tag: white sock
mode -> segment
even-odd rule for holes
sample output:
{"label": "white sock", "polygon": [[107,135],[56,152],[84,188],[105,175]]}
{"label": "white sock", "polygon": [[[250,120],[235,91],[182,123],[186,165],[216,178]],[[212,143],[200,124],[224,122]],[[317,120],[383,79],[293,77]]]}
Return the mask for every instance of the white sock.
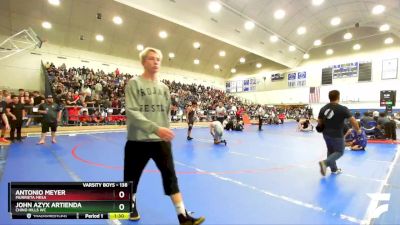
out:
{"label": "white sock", "polygon": [[175,206],[176,211],[178,215],[181,214],[186,215],[186,212],[185,207],[183,201],[182,202],[176,203]]}
{"label": "white sock", "polygon": [[133,193],[132,198],[133,202],[132,203],[132,208],[135,208],[136,206],[136,195],[137,194]]}

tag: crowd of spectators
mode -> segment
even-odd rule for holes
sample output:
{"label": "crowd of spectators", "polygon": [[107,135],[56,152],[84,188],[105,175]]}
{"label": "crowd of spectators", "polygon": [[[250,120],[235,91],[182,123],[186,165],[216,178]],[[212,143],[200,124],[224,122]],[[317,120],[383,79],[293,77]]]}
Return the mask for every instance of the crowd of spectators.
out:
{"label": "crowd of spectators", "polygon": [[[125,124],[124,91],[125,86],[129,80],[137,75],[122,73],[117,69],[109,74],[99,69],[95,70],[84,66],[68,68],[65,64],[57,67],[52,63],[47,62],[44,66],[48,75],[51,86],[54,99],[56,103],[62,106],[62,125],[85,125],[108,124]],[[225,109],[225,117],[237,118],[239,121],[245,112],[251,120],[257,117],[256,110],[261,106],[251,102],[225,93],[224,91],[212,87],[195,84],[187,84],[179,82],[167,80],[161,80],[170,88],[172,105],[171,110],[171,121],[184,121],[186,113],[185,110],[188,103],[195,101],[198,105],[196,116],[199,121],[210,121],[216,119],[216,108],[220,102]],[[40,123],[40,115],[35,112],[35,108],[44,102],[45,96],[37,91],[30,92],[20,89],[18,94],[11,93],[8,91],[4,91],[2,99],[10,103],[12,94],[18,96],[19,101],[25,108],[25,114],[23,126],[29,127],[33,123]],[[276,118],[280,117],[288,118],[309,117],[308,110],[302,106],[294,106],[290,107],[276,106],[278,107],[264,105],[265,113],[265,121],[272,121]]]}
{"label": "crowd of spectators", "polygon": [[[129,80],[137,75],[122,73],[117,69],[109,74],[103,71],[91,69],[84,66],[76,68],[69,68],[64,64],[58,67],[51,63],[46,63],[45,67],[49,78],[55,102],[62,107],[62,125],[83,125],[124,124],[126,119],[125,115],[124,90],[125,86]],[[223,112],[225,119],[240,122],[244,113],[248,115],[250,120],[254,120],[258,118],[257,110],[262,106],[264,112],[263,121],[269,124],[282,124],[285,119],[313,119],[312,110],[309,106],[301,105],[261,105],[227,94],[223,91],[214,88],[196,84],[188,84],[167,80],[161,80],[169,87],[171,94],[171,121],[184,121],[186,117],[185,109],[189,103],[196,102],[198,106],[196,116],[199,121],[210,121],[218,119],[218,113]],[[20,88],[17,93],[11,93],[7,90],[2,91],[1,100],[9,104],[16,104],[12,97],[16,98],[19,104],[23,105],[23,126],[28,127],[33,123],[39,124],[41,115],[36,112],[38,106],[44,102],[44,95],[36,91],[30,92]],[[395,139],[395,128],[400,125],[400,113],[395,114],[388,123],[385,114],[377,112],[373,116],[371,111],[362,116],[356,113],[355,117],[361,120],[362,126],[369,130],[368,121],[375,121],[374,130],[384,134],[386,138]]]}
{"label": "crowd of spectators", "polygon": [[[53,91],[56,97],[56,102],[65,106],[64,121],[68,121],[68,124],[83,123],[119,122],[123,123],[125,111],[124,106],[124,90],[125,86],[129,80],[137,75],[122,73],[117,69],[111,73],[106,73],[101,70],[96,70],[84,67],[72,68],[67,68],[65,64],[57,67],[52,63],[46,63],[46,68],[52,85]],[[193,84],[188,84],[167,80],[161,80],[170,88],[172,105],[171,110],[171,115],[172,121],[181,121],[185,119],[185,109],[188,103],[196,101],[198,105],[197,117],[201,121],[207,121],[215,119],[215,109],[221,101],[226,111],[226,116],[230,115],[240,117],[245,113],[252,119],[256,117],[256,112],[258,105],[231,95],[226,94],[225,92],[208,86]],[[266,117],[271,118],[278,117],[279,114],[285,114],[286,118],[292,118],[300,116],[306,116],[307,110],[303,107],[282,108],[263,106],[266,110]],[[87,119],[78,119],[84,117]]]}

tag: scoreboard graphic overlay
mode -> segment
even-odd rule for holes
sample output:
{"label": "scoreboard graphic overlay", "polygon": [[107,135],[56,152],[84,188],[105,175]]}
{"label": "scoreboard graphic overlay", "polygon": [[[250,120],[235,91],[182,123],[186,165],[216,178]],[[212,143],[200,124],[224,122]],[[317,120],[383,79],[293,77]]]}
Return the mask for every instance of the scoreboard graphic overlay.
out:
{"label": "scoreboard graphic overlay", "polygon": [[132,182],[11,182],[8,189],[9,199],[8,211],[13,219],[129,219],[129,214],[132,210]]}

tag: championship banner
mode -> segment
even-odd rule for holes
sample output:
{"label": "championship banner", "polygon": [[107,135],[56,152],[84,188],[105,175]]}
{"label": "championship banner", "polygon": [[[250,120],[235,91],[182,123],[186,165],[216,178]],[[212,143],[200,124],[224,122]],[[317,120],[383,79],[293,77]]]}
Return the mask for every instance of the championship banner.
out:
{"label": "championship banner", "polygon": [[333,66],[332,71],[333,79],[342,78],[356,77],[358,76],[359,68],[359,63],[357,62],[353,62],[355,63],[346,63],[335,65]]}
{"label": "championship banner", "polygon": [[296,80],[297,76],[296,73],[289,73],[288,76],[288,87],[296,87]]}
{"label": "championship banner", "polygon": [[306,73],[305,71],[303,72],[298,72],[297,77],[297,86],[300,87],[306,86]]}

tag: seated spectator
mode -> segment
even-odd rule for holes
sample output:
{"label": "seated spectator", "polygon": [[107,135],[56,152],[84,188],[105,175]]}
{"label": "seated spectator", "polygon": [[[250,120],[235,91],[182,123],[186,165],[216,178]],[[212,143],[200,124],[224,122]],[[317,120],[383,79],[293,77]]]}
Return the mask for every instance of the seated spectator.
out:
{"label": "seated spectator", "polygon": [[361,115],[359,111],[356,111],[354,115],[355,119],[358,121],[360,121],[361,117]]}
{"label": "seated spectator", "polygon": [[397,128],[400,128],[400,112],[393,114],[392,119],[395,121]]}
{"label": "seated spectator", "polygon": [[370,113],[368,112],[364,112],[363,116],[360,120],[361,126],[365,128],[366,129],[370,129],[374,127],[370,125],[372,124],[371,122],[375,120],[372,118]]}
{"label": "seated spectator", "polygon": [[278,119],[279,119],[281,124],[283,124],[285,119],[286,119],[286,117],[285,113],[279,113],[278,115]]}
{"label": "seated spectator", "polygon": [[396,140],[397,139],[396,132],[396,125],[395,121],[389,119],[384,111],[378,114],[380,115],[379,116],[377,122],[378,123],[377,127],[384,135],[386,139]]}
{"label": "seated spectator", "polygon": [[101,123],[104,123],[105,119],[101,114],[100,111],[96,110],[92,117],[92,121],[90,122],[94,123],[99,124]]}
{"label": "seated spectator", "polygon": [[84,101],[84,103],[82,103],[82,107],[80,109],[80,115],[84,115],[83,114],[85,111],[88,115],[88,110],[87,105]]}
{"label": "seated spectator", "polygon": [[378,112],[380,111],[373,111],[372,116],[375,121],[377,121],[380,113]]}
{"label": "seated spectator", "polygon": [[88,111],[83,111],[82,115],[80,116],[79,117],[79,121],[83,124],[85,125],[91,122],[91,118],[88,114]]}

